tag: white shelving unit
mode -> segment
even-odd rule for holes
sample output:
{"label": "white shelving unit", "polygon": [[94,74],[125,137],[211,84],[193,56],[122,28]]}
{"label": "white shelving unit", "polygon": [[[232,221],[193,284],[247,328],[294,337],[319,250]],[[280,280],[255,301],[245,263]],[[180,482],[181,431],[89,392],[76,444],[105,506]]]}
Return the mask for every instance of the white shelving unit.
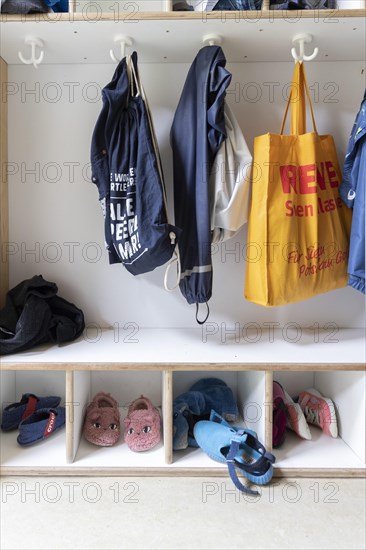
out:
{"label": "white shelving unit", "polygon": [[[69,14],[1,17],[1,173],[7,175],[1,181],[1,300],[9,287],[38,273],[58,283],[60,295],[82,307],[88,328],[79,340],[67,346],[44,346],[1,358],[1,409],[27,392],[60,395],[67,412],[66,428],[46,442],[23,450],[16,442],[17,431],[1,434],[1,462],[3,475],[227,475],[226,465],[212,462],[199,448],[172,453],[172,401],[201,377],[214,376],[225,380],[236,396],[243,424],[254,429],[270,450],[272,434],[272,380],[279,380],[292,395],[313,386],[335,401],[340,435],[334,440],[312,427],[313,441],[302,441],[289,431],[282,449],[276,449],[276,475],[317,476],[363,476],[366,458],[365,427],[365,328],[364,301],[359,293],[347,288],[286,307],[266,309],[244,301],[243,294],[246,230],[229,244],[213,249],[214,285],[210,319],[202,329],[196,328],[193,312],[178,295],[162,291],[163,269],[135,279],[120,267],[109,267],[103,249],[103,230],[96,193],[87,176],[91,133],[100,109],[100,91],[115,69],[109,53],[118,34],[130,36],[139,55],[140,70],[154,117],[167,182],[168,200],[172,204],[172,179],[169,129],[187,72],[207,32],[220,35],[233,79],[227,97],[242,126],[251,150],[254,135],[278,130],[283,113],[285,92],[292,75],[291,42],[294,35],[304,31],[312,34],[320,55],[307,69],[319,129],[335,136],[340,159],[344,156],[349,135],[365,86],[365,10],[309,12],[247,12],[203,13],[172,12],[170,2],[150,0],[136,3],[137,13],[129,14],[126,2],[119,2],[117,13],[90,9],[87,2],[71,3]],[[113,448],[97,448],[81,437],[86,404],[97,391],[110,391],[119,402],[123,418],[128,403],[144,392],[162,412],[162,443],[147,453],[133,453],[122,440]],[[37,70],[21,64],[18,55],[28,34],[42,39],[45,45],[44,61]],[[68,166],[75,166],[72,177]]]}
{"label": "white shelving unit", "polygon": [[[173,330],[161,329],[140,329],[135,343],[117,342],[116,332],[111,330],[85,336],[70,345],[59,347],[47,345],[22,353],[2,358],[1,384],[3,405],[13,402],[24,391],[61,395],[69,413],[65,434],[60,433],[54,441],[17,452],[16,431],[2,435],[1,458],[3,473],[74,474],[87,475],[94,471],[104,474],[142,472],[173,474],[177,472],[193,475],[208,473],[215,475],[226,473],[223,466],[212,461],[199,449],[188,449],[182,452],[172,452],[171,415],[162,414],[164,438],[161,445],[146,453],[132,453],[122,439],[114,448],[101,449],[86,442],[82,436],[84,411],[91,397],[100,390],[111,392],[121,405],[121,419],[126,414],[128,403],[140,393],[147,394],[155,404],[169,411],[174,398],[200,378],[215,376],[224,380],[233,390],[245,425],[256,431],[261,440],[271,447],[271,388],[273,378],[279,381],[294,395],[307,388],[315,387],[333,399],[339,420],[340,437],[333,440],[314,427],[312,441],[304,442],[289,432],[284,447],[274,450],[277,457],[276,474],[297,475],[362,475],[365,462],[365,351],[363,330],[339,330],[336,342],[325,342],[330,335],[325,331],[318,334],[315,343],[313,330],[302,330],[302,341],[292,342],[296,334],[288,331],[285,340],[283,331],[262,331],[261,338],[253,343],[222,339],[220,334],[211,335],[210,342],[200,329]],[[300,346],[304,346],[303,361],[294,365],[292,358]],[[254,338],[254,332],[248,332],[247,338]],[[330,365],[328,358],[330,354],[335,358]],[[39,461],[37,449],[44,454]]]}

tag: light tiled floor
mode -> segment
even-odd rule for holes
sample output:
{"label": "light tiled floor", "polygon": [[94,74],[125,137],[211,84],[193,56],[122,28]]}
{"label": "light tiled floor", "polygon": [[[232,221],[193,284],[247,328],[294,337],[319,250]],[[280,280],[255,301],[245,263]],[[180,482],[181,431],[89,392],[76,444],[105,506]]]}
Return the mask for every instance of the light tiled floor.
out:
{"label": "light tiled floor", "polygon": [[1,550],[62,549],[102,549],[274,549],[364,549],[366,544],[365,535],[365,506],[366,494],[365,479],[275,479],[270,487],[263,487],[261,497],[246,497],[235,491],[229,479],[220,478],[14,478],[2,478],[1,489]]}

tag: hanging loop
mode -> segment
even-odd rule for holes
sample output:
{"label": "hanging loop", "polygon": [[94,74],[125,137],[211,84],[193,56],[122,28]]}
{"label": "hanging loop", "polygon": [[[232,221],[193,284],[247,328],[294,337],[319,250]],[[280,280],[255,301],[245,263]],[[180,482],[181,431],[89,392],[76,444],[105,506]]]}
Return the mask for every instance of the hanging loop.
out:
{"label": "hanging loop", "polygon": [[[44,58],[44,52],[43,48],[44,44],[43,41],[38,38],[34,37],[27,37],[24,42],[27,46],[28,44],[31,48],[31,55],[30,59],[26,59],[20,51],[18,53],[19,59],[25,64],[29,65],[32,64],[36,70],[42,62]],[[40,47],[41,51],[38,58],[36,52],[36,47]]]}
{"label": "hanging loop", "polygon": [[133,45],[133,39],[125,35],[119,35],[114,38],[114,42],[115,44],[119,44],[120,48],[120,58],[118,58],[115,54],[113,49],[110,50],[110,56],[113,61],[117,63],[119,63],[126,55],[126,46],[130,46],[129,47]]}
{"label": "hanging loop", "polygon": [[221,36],[216,34],[208,34],[203,37],[203,44],[206,46],[215,46],[213,45],[220,46],[223,42],[223,40]]}
{"label": "hanging loop", "polygon": [[209,306],[207,302],[205,302],[206,307],[207,309],[206,316],[203,320],[199,320],[198,318],[199,310],[199,303],[196,303],[196,320],[199,325],[204,325],[208,319],[210,314],[210,310]]}
{"label": "hanging loop", "polygon": [[305,55],[305,44],[311,43],[313,40],[313,36],[310,34],[304,33],[294,36],[292,43],[299,46],[299,55],[297,52],[295,47],[292,48],[291,51],[292,56],[296,62],[302,63],[304,61],[310,61],[316,58],[320,49],[317,48],[316,47],[311,55]]}

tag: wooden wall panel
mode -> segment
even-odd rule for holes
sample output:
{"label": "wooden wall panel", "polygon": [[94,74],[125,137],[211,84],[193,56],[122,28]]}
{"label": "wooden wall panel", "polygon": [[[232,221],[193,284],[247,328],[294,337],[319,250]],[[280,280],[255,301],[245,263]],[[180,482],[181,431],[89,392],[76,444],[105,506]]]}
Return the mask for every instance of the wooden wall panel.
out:
{"label": "wooden wall panel", "polygon": [[0,248],[0,307],[4,306],[5,297],[9,284],[9,274],[8,261],[5,252],[5,243],[9,241],[8,224],[8,187],[6,165],[8,157],[8,115],[6,89],[5,83],[7,82],[7,65],[4,60],[0,57]]}

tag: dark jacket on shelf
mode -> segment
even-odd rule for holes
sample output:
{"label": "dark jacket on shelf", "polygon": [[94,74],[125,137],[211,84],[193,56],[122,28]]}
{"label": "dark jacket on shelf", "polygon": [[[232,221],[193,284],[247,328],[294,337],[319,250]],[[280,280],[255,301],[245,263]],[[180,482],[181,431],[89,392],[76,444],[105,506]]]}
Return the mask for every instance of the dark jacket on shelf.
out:
{"label": "dark jacket on shelf", "polygon": [[23,351],[44,343],[51,342],[60,344],[74,340],[81,335],[85,327],[83,312],[73,304],[56,295],[59,289],[55,283],[46,281],[40,274],[20,283],[7,293],[5,308],[0,310],[0,355],[8,354]]}

